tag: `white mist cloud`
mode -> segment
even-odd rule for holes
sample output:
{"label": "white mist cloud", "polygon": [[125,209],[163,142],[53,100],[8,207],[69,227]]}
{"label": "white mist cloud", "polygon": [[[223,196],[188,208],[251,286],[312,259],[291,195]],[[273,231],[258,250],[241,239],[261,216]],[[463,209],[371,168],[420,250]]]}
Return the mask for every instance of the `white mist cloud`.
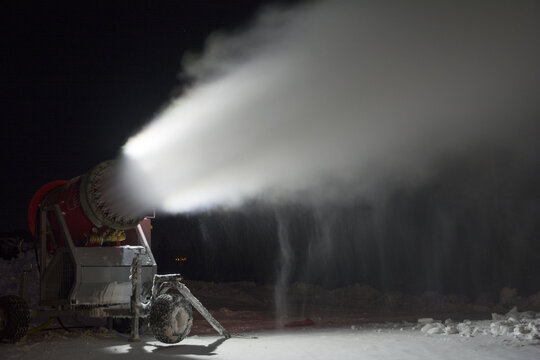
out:
{"label": "white mist cloud", "polygon": [[321,1],[286,9],[266,9],[249,30],[237,35],[211,37],[201,57],[187,65],[183,72],[195,78],[194,85],[162,111],[147,127],[128,141],[123,150],[126,163],[144,173],[147,180],[141,185],[154,204],[169,212],[188,212],[219,206],[235,206],[252,197],[267,197],[277,201],[308,194],[310,200],[340,197],[344,192],[350,196],[366,196],[385,184],[397,182],[413,183],[426,179],[437,160],[454,152],[464,152],[486,143],[512,144],[535,128],[540,82],[540,10],[535,2],[483,2],[442,4],[438,2],[368,1]]}

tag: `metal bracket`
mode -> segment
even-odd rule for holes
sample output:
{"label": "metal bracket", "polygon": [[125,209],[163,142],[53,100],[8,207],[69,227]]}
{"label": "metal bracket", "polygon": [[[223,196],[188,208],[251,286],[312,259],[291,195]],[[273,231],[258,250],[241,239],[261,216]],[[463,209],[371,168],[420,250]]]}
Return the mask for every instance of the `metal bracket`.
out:
{"label": "metal bracket", "polygon": [[141,289],[141,267],[140,252],[135,255],[131,267],[131,273],[132,293],[130,301],[131,305],[131,329],[130,336],[128,341],[132,342],[136,342],[140,341],[139,332],[139,316]]}
{"label": "metal bracket", "polygon": [[225,329],[209,312],[195,296],[191,292],[184,284],[179,282],[177,285],[177,288],[179,291],[192,305],[210,324],[220,335],[226,338],[230,338],[231,336]]}
{"label": "metal bracket", "polygon": [[155,275],[152,291],[152,301],[161,294],[165,293],[169,290],[174,289],[178,291],[182,296],[190,302],[190,303],[217,332],[222,336],[229,339],[231,336],[227,331],[210,313],[202,304],[191,292],[186,285],[181,282],[182,278],[180,274],[168,274],[166,275]]}

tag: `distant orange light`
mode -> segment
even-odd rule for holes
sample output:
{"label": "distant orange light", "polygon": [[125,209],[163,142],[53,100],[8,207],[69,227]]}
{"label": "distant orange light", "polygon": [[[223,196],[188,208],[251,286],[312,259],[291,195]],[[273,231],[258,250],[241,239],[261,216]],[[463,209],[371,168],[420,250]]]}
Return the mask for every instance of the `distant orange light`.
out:
{"label": "distant orange light", "polygon": [[177,262],[182,262],[187,261],[187,258],[185,257],[181,257],[183,258],[176,257],[178,258],[173,259]]}

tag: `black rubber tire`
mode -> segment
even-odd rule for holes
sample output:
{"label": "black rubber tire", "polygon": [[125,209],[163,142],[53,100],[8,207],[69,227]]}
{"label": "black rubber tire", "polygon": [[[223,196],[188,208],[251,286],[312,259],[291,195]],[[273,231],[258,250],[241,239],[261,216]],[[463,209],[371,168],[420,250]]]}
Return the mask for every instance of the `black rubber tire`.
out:
{"label": "black rubber tire", "polygon": [[191,304],[183,297],[179,294],[164,294],[157,297],[151,307],[149,318],[151,331],[156,339],[162,342],[170,344],[178,343],[188,335],[191,329],[193,321],[193,313]]}
{"label": "black rubber tire", "polygon": [[21,340],[27,334],[29,323],[29,309],[25,300],[18,296],[10,295],[0,297],[0,311],[3,311],[4,317],[4,323],[0,327],[0,339],[15,343]]}

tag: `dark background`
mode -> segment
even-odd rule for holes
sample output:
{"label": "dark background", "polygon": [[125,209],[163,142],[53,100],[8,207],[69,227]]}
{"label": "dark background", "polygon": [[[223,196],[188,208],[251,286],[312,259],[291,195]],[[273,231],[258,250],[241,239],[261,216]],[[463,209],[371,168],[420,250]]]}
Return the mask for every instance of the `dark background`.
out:
{"label": "dark background", "polygon": [[[504,286],[516,287],[523,296],[539,291],[540,255],[540,156],[536,148],[526,153],[518,153],[502,148],[492,148],[445,160],[429,183],[417,187],[392,190],[382,204],[371,204],[355,201],[348,205],[313,208],[294,205],[270,208],[254,202],[234,211],[170,217],[159,214],[154,222],[153,245],[160,272],[181,272],[189,279],[218,281],[252,280],[261,283],[275,283],[283,269],[287,269],[285,282],[304,281],[332,287],[355,283],[370,284],[382,290],[416,293],[428,290],[466,294],[474,297],[486,292],[494,296]],[[88,6],[53,3],[14,1],[3,3],[0,12],[1,55],[0,62],[0,95],[2,124],[0,134],[1,181],[0,232],[26,228],[26,210],[35,190],[52,180],[69,179],[86,172],[97,163],[116,157],[128,137],[136,133],[171,97],[180,92],[183,84],[179,77],[182,58],[188,52],[201,52],[206,36],[215,31],[237,31],[245,27],[264,1],[229,1],[93,2]],[[280,234],[285,237],[290,250],[286,254],[280,246]],[[185,256],[186,261],[174,261]]]}
{"label": "dark background", "polygon": [[32,195],[42,185],[56,179],[69,179],[85,172],[98,163],[115,157],[128,137],[136,133],[183,85],[178,79],[183,55],[188,51],[195,52],[201,51],[207,36],[214,31],[234,31],[246,26],[264,1],[160,1],[156,2],[108,1],[89,2],[87,7],[78,2],[7,1],[2,3],[0,11],[1,56],[0,60],[1,112],[2,124],[0,135],[2,179],[2,202],[0,217],[2,229],[26,227],[25,211]]}

